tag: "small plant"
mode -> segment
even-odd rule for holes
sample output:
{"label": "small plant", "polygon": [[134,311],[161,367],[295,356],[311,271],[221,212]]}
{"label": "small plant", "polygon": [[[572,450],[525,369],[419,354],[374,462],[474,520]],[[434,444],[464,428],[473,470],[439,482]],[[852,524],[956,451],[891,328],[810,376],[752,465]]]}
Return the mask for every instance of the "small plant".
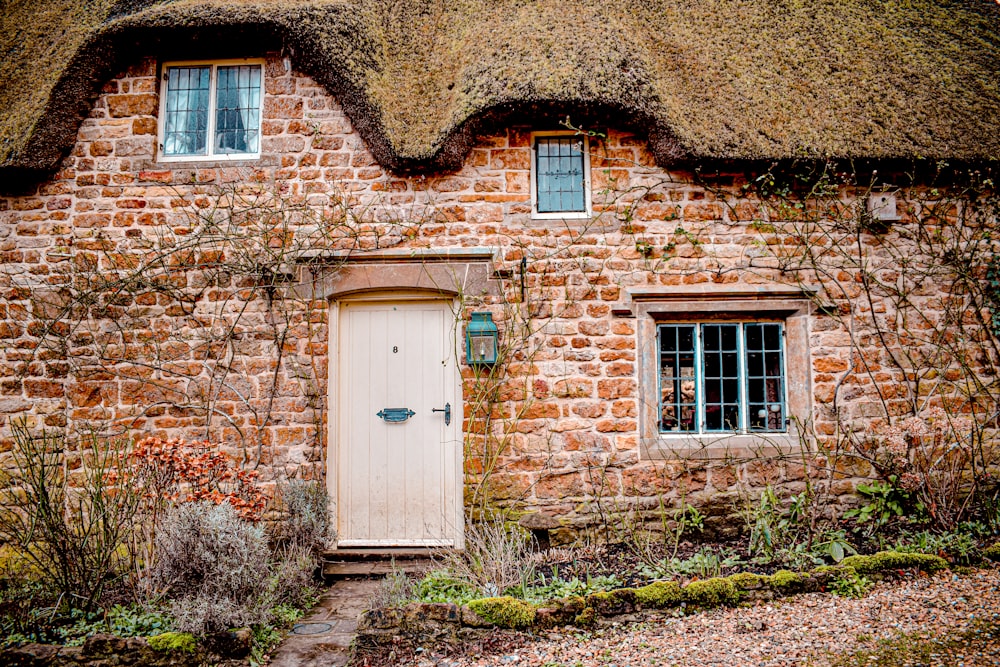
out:
{"label": "small plant", "polygon": [[435,570],[425,575],[414,587],[414,594],[418,600],[426,602],[446,602],[460,604],[464,604],[474,599],[482,597],[474,586],[465,581],[456,578],[450,571],[442,570]]}
{"label": "small plant", "polygon": [[379,583],[369,600],[368,609],[391,608],[400,607],[416,597],[415,584],[406,572],[396,568],[395,563],[393,563],[391,570]]}
{"label": "small plant", "polygon": [[857,486],[857,492],[869,501],[860,507],[850,510],[843,515],[845,519],[855,519],[859,524],[867,526],[870,533],[875,533],[894,521],[908,516],[917,517],[923,514],[923,508],[910,492],[897,486],[898,477],[891,474],[885,482],[876,480],[869,484],[862,483]]}
{"label": "small plant", "polygon": [[801,523],[810,498],[805,492],[789,497],[787,508],[778,497],[772,487],[768,485],[761,495],[758,506],[750,514],[750,539],[749,550],[751,554],[764,562],[770,562],[783,552],[787,553],[796,551],[805,536]]}
{"label": "small plant", "polygon": [[518,591],[523,599],[531,601],[539,602],[576,596],[583,597],[596,592],[608,591],[624,587],[624,583],[615,575],[588,576],[583,580],[576,577],[568,580],[559,577],[558,570],[554,570],[550,579],[540,577],[542,584],[529,587],[522,591]]}
{"label": "small plant", "polygon": [[680,576],[706,578],[719,577],[724,570],[738,566],[742,562],[740,556],[731,550],[725,548],[715,551],[708,548],[702,548],[688,559],[679,559],[675,557],[663,559],[653,564],[640,564],[637,570],[638,574],[648,579],[664,579]]}
{"label": "small plant", "polygon": [[57,631],[62,643],[69,645],[81,645],[87,637],[100,633],[106,633],[121,637],[155,636],[172,630],[172,619],[160,611],[149,611],[137,605],[127,606],[115,605],[103,613],[74,610],[69,613],[70,619],[76,619],[72,624],[60,627]]}
{"label": "small plant", "polygon": [[830,592],[836,596],[848,598],[861,598],[868,594],[875,584],[863,575],[859,575],[855,570],[848,568],[845,574],[832,581],[829,586]]}

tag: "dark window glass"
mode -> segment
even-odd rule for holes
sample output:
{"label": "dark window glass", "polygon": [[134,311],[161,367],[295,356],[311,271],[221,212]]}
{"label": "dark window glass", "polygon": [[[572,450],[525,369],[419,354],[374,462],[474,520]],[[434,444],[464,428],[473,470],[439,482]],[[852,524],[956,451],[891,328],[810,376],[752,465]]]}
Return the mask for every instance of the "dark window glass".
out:
{"label": "dark window glass", "polygon": [[748,430],[752,432],[786,432],[786,412],[782,325],[778,323],[755,322],[746,323],[664,324],[658,326],[659,410],[659,428],[661,432],[728,432]]}

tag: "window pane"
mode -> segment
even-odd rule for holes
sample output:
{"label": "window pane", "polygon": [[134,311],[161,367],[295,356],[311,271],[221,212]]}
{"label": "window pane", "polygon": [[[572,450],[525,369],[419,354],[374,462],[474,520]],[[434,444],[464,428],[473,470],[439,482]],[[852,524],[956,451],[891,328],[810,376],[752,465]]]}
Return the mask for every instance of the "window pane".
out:
{"label": "window pane", "polygon": [[684,432],[697,430],[697,398],[695,364],[695,325],[661,325],[659,329],[660,349],[659,365],[660,377],[660,430],[666,432]]}
{"label": "window pane", "polygon": [[746,344],[748,411],[750,430],[760,432],[782,432],[786,430],[785,422],[786,414],[781,323],[747,323],[745,327]]}
{"label": "window pane", "polygon": [[257,153],[259,143],[259,135],[260,65],[243,65],[241,66],[219,66],[217,74],[215,152],[220,153]]}
{"label": "window pane", "polygon": [[583,140],[579,137],[536,138],[536,204],[538,212],[580,212],[586,210],[585,199],[585,190]]}
{"label": "window pane", "polygon": [[738,350],[739,324],[706,324],[701,327],[703,339],[705,431],[731,431],[740,429],[739,402],[739,367]]}
{"label": "window pane", "polygon": [[210,67],[170,67],[167,72],[163,151],[165,155],[204,155],[207,151],[208,98],[210,75]]}

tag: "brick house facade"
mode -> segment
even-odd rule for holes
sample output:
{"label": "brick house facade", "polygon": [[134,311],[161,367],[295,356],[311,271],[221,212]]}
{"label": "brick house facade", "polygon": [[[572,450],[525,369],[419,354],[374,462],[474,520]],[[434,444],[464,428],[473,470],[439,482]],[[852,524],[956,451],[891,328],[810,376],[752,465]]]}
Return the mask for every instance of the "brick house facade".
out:
{"label": "brick house facade", "polygon": [[[272,482],[289,477],[326,480],[336,502],[360,476],[366,485],[386,483],[376,471],[350,469],[344,425],[379,361],[351,371],[355,348],[346,348],[349,308],[382,312],[380,304],[437,303],[446,305],[445,337],[456,377],[454,431],[444,431],[443,468],[427,474],[443,487],[444,539],[461,543],[462,508],[512,507],[524,512],[521,523],[562,543],[608,525],[610,516],[693,503],[709,511],[711,525],[730,528],[744,503],[768,485],[798,493],[810,479],[826,486],[831,507],[851,502],[854,485],[870,472],[863,466],[829,457],[846,424],[904,413],[911,400],[900,391],[907,374],[877,341],[851,330],[873,312],[845,319],[841,303],[863,300],[861,271],[829,280],[815,271],[789,271],[779,258],[803,252],[788,229],[799,213],[778,208],[749,186],[769,165],[728,161],[661,163],[644,133],[609,116],[582,115],[575,133],[555,113],[502,123],[475,136],[459,167],[391,171],[380,164],[334,95],[282,53],[269,52],[260,60],[263,74],[259,156],[248,159],[163,160],[164,60],[145,56],[105,82],[57,171],[25,192],[0,196],[0,247],[4,260],[0,322],[0,409],[5,437],[14,417],[34,428],[98,430],[211,440]],[[540,216],[537,210],[537,136],[587,139],[588,214]],[[500,329],[501,361],[490,368],[469,365],[462,331],[473,312],[489,312]],[[944,317],[949,294],[930,286],[917,298],[931,319]],[[390,544],[394,538],[351,527],[341,510],[341,533],[361,543]],[[365,316],[364,340],[395,333],[396,320]],[[760,378],[765,397],[753,398],[751,357],[777,359]],[[250,253],[218,241],[208,230],[239,229]],[[868,194],[845,186],[836,195],[846,210],[863,205]],[[910,225],[919,211],[900,196],[895,224]],[[857,237],[877,257],[885,236],[874,232]],[[738,373],[715,369],[712,354],[737,360]],[[724,410],[722,426],[711,426],[711,411]],[[752,342],[773,332],[778,344]],[[716,375],[720,396],[707,390]],[[383,371],[390,387],[397,371]]]}

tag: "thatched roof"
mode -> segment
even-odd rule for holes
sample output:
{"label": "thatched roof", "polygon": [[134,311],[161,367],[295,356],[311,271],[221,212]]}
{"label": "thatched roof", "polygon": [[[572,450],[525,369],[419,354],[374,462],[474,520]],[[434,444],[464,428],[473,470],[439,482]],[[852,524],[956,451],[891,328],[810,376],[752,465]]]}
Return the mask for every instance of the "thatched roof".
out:
{"label": "thatched roof", "polygon": [[52,170],[72,144],[78,124],[107,77],[142,55],[185,57],[258,55],[263,49],[282,49],[337,97],[381,163],[394,170],[458,166],[474,133],[491,124],[570,113],[576,119],[637,128],[648,133],[657,159],[694,158],[751,159],[803,157],[1000,159],[1000,6],[991,0],[269,0],[0,0],[0,166],[7,170]]}

